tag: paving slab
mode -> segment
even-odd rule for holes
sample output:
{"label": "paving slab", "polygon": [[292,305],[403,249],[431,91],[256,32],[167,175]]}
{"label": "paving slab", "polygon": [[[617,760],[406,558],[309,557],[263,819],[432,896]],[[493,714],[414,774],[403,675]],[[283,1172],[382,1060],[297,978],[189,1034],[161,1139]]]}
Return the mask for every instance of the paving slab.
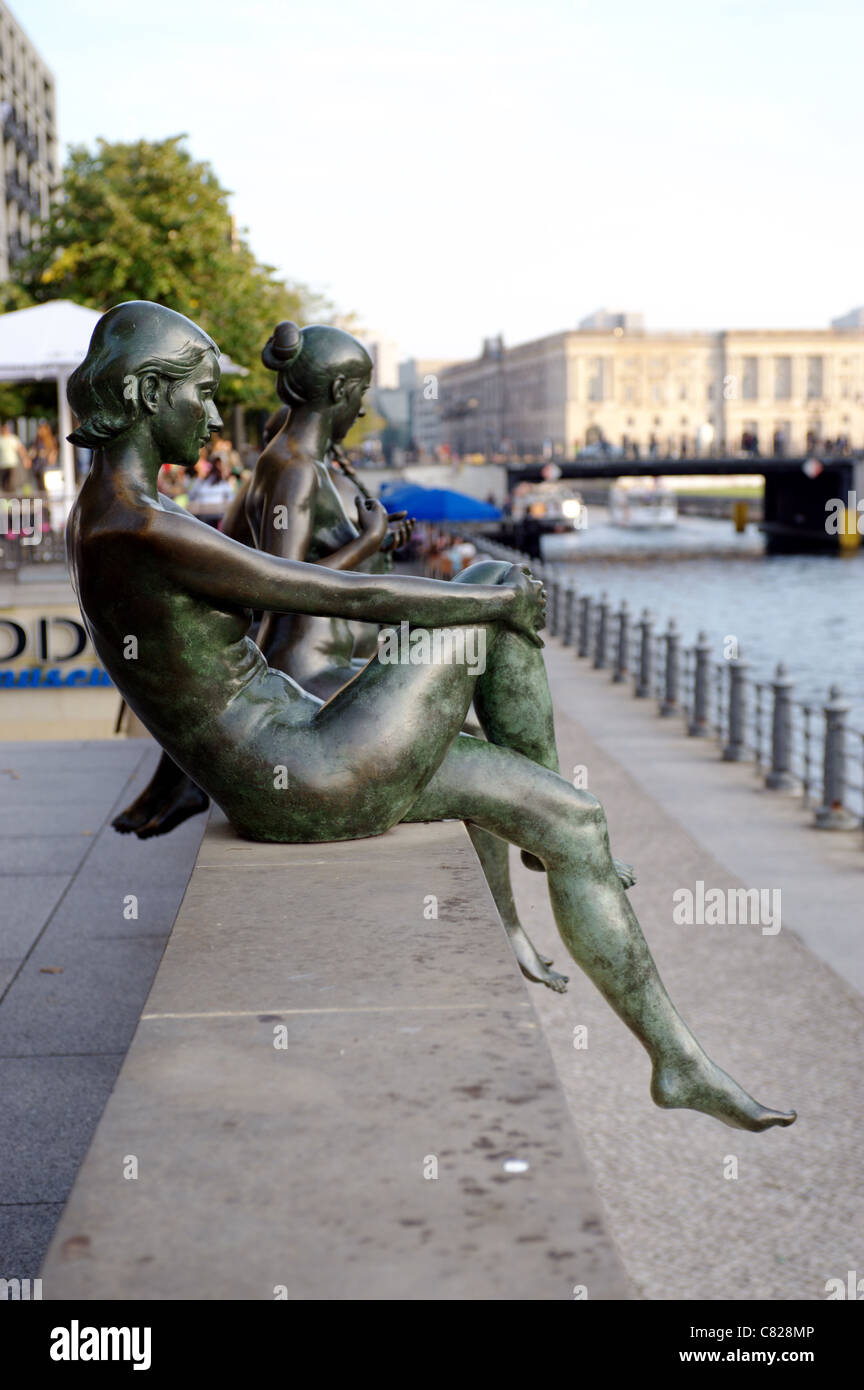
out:
{"label": "paving slab", "polygon": [[[114,833],[109,820],[150,778],[160,753],[150,739],[0,745],[0,864],[5,870],[0,908],[0,1209],[0,1277],[35,1278],[53,1228],[113,1084],[181,900],[203,830],[203,818],[181,827],[172,838],[144,843]],[[138,919],[123,918],[123,891],[140,895]]]}
{"label": "paving slab", "polygon": [[[124,1054],[68,1057],[55,1056],[0,1058],[0,1109],[4,1118],[0,1131],[0,1170],[3,1174],[3,1204],[50,1203],[64,1200],[80,1164],[105,1101],[106,1088],[112,1085]],[[50,1131],[42,1124],[41,1115],[49,1108],[53,1119]]]}
{"label": "paving slab", "polygon": [[3,1273],[0,1277],[26,1279],[35,1279],[43,1255],[62,1210],[62,1202],[0,1205],[0,1251],[2,1255]]}
{"label": "paving slab", "polygon": [[2,914],[0,914],[0,957],[21,959],[27,954],[56,906],[69,880],[68,874],[18,875],[4,881]]}
{"label": "paving slab", "polygon": [[168,937],[162,936],[75,941],[60,946],[55,942],[40,941],[20,969],[0,1008],[0,1057],[33,1055],[126,1052]]}

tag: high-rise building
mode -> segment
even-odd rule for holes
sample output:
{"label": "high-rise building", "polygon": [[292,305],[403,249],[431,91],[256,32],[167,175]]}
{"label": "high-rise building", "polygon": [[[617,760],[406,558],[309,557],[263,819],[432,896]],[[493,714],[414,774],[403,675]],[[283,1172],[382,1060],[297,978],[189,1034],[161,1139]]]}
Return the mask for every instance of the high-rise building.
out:
{"label": "high-rise building", "polygon": [[374,332],[366,332],[357,335],[372,357],[374,366],[373,387],[382,390],[395,390],[399,387],[398,347],[395,341],[383,337]]}
{"label": "high-rise building", "polygon": [[36,224],[47,217],[52,193],[58,182],[55,81],[52,73],[6,5],[0,0],[0,181],[0,280],[8,278],[11,266],[21,257],[32,239]]}
{"label": "high-rise building", "polygon": [[422,457],[434,455],[442,443],[441,422],[439,407],[439,375],[444,368],[452,365],[451,361],[440,359],[418,359],[414,358],[401,363],[399,368],[400,386],[408,395],[409,405],[409,444]]}

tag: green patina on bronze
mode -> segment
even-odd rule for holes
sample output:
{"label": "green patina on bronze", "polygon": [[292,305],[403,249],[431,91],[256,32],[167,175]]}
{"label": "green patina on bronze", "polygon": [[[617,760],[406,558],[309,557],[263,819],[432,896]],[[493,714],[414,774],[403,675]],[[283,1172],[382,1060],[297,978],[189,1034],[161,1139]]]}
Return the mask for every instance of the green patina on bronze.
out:
{"label": "green patina on bronze", "polygon": [[[96,327],[87,360],[69,381],[69,400],[81,422],[77,437],[96,444],[93,466],[68,522],[68,552],[78,598],[97,652],[127,701],[175,761],[218,802],[240,834],[265,841],[316,842],[378,835],[399,822],[457,818],[518,846],[544,863],[556,921],[567,949],[647,1050],[652,1062],[651,1096],[661,1106],[697,1108],[731,1125],[754,1130],[793,1123],[794,1114],[764,1108],[709,1059],[675,1009],[664,988],[615,867],[599,802],[543,765],[554,759],[551,706],[538,632],[543,622],[542,588],[523,570],[510,566],[490,584],[486,570],[455,583],[339,571],[254,551],[205,525],[159,495],[155,482],[162,461],[193,463],[208,432],[221,424],[213,399],[219,377],[217,349],[196,325],[157,304],[133,303],[112,309]],[[383,664],[377,656],[323,706],[267,663],[248,635],[252,609],[430,628],[460,626],[486,635],[486,669],[473,676],[466,663]],[[458,736],[472,697],[485,726],[486,740]],[[350,413],[343,392],[331,410],[335,437]],[[136,659],[125,659],[129,635],[137,637]]]}
{"label": "green patina on bronze", "polygon": [[[277,390],[285,405],[268,421],[268,440],[250,484],[242,488],[228,509],[221,530],[235,539],[288,559],[313,561],[334,569],[355,569],[384,574],[392,572],[391,542],[403,543],[412,530],[401,512],[391,521],[384,507],[370,496],[342,453],[337,436],[363,410],[355,407],[334,418],[347,383],[358,382],[361,397],[370,384],[373,363],[360,343],[341,329],[313,326],[300,330],[291,321],[279,324],[261,354],[265,364],[277,373]],[[378,627],[313,616],[265,614],[255,639],[270,666],[294,678],[305,691],[327,701],[351,680],[377,650]],[[518,963],[525,977],[562,993],[569,978],[551,968],[552,962],[538,953],[520,921],[512,889],[507,842],[474,825],[467,827]],[[184,820],[207,809],[210,798],[164,753],[150,783],[113,822],[117,830],[147,838],[168,832]],[[557,770],[553,737],[547,737],[539,753]],[[510,567],[496,563],[483,573],[490,583],[497,582]]]}

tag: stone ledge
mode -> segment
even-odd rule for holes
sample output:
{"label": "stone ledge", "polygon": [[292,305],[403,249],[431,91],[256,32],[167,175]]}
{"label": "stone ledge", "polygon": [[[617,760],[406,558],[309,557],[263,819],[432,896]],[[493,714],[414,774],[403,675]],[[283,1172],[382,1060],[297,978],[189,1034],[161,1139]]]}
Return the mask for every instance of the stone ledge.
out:
{"label": "stone ledge", "polygon": [[[575,1285],[586,1285],[589,1299],[627,1298],[630,1286],[602,1224],[600,1207],[543,1036],[465,831],[460,822],[400,827],[378,839],[319,845],[261,845],[241,841],[214,815],[134,1040],[52,1242],[43,1271],[46,1299],[273,1300],[280,1285],[292,1300],[572,1299]],[[138,1179],[123,1177],[131,1156],[138,1160]],[[438,918],[423,917],[434,894]]]}

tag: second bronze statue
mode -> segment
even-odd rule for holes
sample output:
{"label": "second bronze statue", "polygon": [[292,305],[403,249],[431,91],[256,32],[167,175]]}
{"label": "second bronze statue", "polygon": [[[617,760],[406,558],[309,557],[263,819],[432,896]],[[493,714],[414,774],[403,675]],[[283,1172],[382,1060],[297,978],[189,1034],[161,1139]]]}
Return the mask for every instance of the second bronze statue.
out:
{"label": "second bronze statue", "polygon": [[[401,513],[391,520],[381,503],[371,498],[344,463],[339,439],[334,432],[334,395],[345,381],[358,380],[364,393],[371,382],[373,364],[365,348],[347,332],[328,326],[298,327],[290,321],[279,324],[261,354],[265,365],[276,373],[276,390],[284,405],[268,422],[268,440],[249,484],[243,487],[227,511],[222,532],[244,543],[286,558],[375,573],[392,571],[391,542],[401,542],[411,532]],[[327,701],[348,683],[376,651],[377,626],[369,629],[368,650],[357,656],[357,626],[336,617],[265,613],[255,639],[270,667],[291,676],[307,692]],[[538,953],[519,918],[511,885],[507,843],[478,826],[469,825],[469,832],[518,963],[525,977],[559,992],[567,988],[568,977],[551,968],[552,962]],[[209,797],[164,753],[149,785],[114,821],[115,829],[147,838],[164,833],[209,806]],[[633,883],[633,871],[623,864],[619,870],[628,886]],[[503,568],[497,563],[486,572],[493,583]],[[328,465],[335,456],[341,463],[335,470]]]}
{"label": "second bronze statue", "polygon": [[[221,424],[214,400],[219,381],[218,349],[205,332],[183,317],[154,303],[130,303],[109,311],[95,328],[87,358],[69,381],[69,400],[81,424],[73,439],[94,449],[93,465],[68,521],[68,554],[78,599],[97,653],[132,709],[177,763],[219,804],[239,834],[262,841],[319,842],[379,835],[398,823],[458,818],[519,846],[544,863],[555,919],[566,948],[646,1049],[652,1065],[651,1094],[658,1106],[700,1110],[734,1127],[757,1131],[794,1122],[795,1114],[763,1107],[708,1057],[669,999],[614,865],[600,802],[551,771],[555,758],[550,699],[538,633],[545,619],[541,586],[519,567],[503,567],[492,584],[485,568],[452,584],[395,574],[372,576],[269,555],[225,537],[160,496],[156,478],[164,461],[192,463],[209,431]],[[429,629],[460,628],[472,644],[482,631],[487,660],[482,672],[459,662],[385,663],[377,655],[325,704],[268,664],[249,636],[252,610],[324,616]],[[332,436],[342,438],[362,405],[362,377],[335,382],[328,411]],[[459,734],[472,698],[487,734],[486,741]],[[136,659],[127,659],[129,634],[137,637]]]}

